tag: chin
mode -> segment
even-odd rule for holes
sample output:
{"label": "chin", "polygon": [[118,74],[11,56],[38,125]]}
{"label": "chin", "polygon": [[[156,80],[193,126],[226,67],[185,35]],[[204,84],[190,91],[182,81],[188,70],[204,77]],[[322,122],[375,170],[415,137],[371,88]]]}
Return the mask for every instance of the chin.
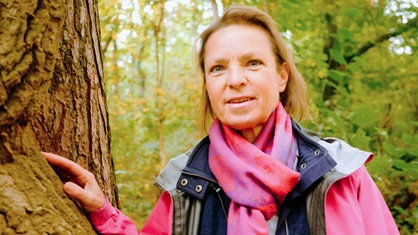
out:
{"label": "chin", "polygon": [[243,130],[257,128],[255,127],[260,126],[256,123],[252,122],[231,122],[227,123],[223,123],[229,126],[234,129],[238,130],[239,131]]}
{"label": "chin", "polygon": [[245,115],[237,115],[232,113],[228,113],[221,116],[218,116],[218,119],[225,125],[227,125],[232,128],[240,131],[243,130],[253,129],[263,125],[267,120],[269,116],[265,115],[254,115],[254,113],[249,114]]}

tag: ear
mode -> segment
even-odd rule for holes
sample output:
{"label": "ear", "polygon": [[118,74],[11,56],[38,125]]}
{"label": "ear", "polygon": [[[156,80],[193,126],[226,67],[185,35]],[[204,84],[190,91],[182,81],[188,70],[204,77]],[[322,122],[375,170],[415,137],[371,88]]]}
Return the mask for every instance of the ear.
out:
{"label": "ear", "polygon": [[284,91],[286,88],[288,80],[289,74],[289,67],[287,63],[288,62],[283,62],[279,71],[279,91],[280,93]]}

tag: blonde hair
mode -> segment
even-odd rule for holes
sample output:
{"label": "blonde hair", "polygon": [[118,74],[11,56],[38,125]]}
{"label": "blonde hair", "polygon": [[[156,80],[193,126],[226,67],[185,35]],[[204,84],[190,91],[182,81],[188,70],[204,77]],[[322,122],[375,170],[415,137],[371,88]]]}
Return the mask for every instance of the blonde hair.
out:
{"label": "blonde hair", "polygon": [[286,62],[289,68],[289,76],[286,89],[280,95],[280,100],[288,114],[294,119],[299,120],[309,115],[308,105],[306,98],[306,83],[298,71],[294,63],[292,54],[289,50],[273,18],[266,13],[254,7],[246,6],[232,6],[227,8],[223,16],[202,32],[199,38],[200,42],[200,49],[197,54],[197,61],[199,64],[200,75],[203,79],[201,102],[198,124],[201,131],[206,132],[210,124],[215,117],[210,102],[205,86],[206,87],[204,67],[205,47],[208,40],[212,34],[218,30],[227,26],[239,24],[244,25],[252,25],[264,29],[269,36],[272,46],[273,53],[276,55],[277,63],[281,65]]}

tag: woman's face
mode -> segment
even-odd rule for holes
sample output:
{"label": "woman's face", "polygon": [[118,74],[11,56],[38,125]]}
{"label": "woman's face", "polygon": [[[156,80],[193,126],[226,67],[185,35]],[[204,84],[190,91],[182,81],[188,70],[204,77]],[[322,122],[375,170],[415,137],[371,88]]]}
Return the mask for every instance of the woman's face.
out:
{"label": "woman's face", "polygon": [[253,133],[256,137],[266,121],[279,102],[279,93],[284,91],[287,83],[288,73],[288,66],[284,63],[279,70],[268,34],[262,29],[258,27],[249,25],[231,25],[220,29],[213,33],[209,38],[206,44],[204,60],[204,65],[206,84],[206,88],[213,111],[217,118],[223,123],[242,132],[245,138],[247,132]]}

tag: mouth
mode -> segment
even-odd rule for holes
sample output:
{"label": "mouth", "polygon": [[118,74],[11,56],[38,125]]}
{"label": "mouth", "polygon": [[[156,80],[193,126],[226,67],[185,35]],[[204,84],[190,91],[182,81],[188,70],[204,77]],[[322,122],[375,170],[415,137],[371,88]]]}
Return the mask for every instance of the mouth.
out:
{"label": "mouth", "polygon": [[252,100],[255,98],[243,97],[241,98],[234,98],[227,100],[227,102],[225,103],[232,104],[237,104],[247,102]]}

